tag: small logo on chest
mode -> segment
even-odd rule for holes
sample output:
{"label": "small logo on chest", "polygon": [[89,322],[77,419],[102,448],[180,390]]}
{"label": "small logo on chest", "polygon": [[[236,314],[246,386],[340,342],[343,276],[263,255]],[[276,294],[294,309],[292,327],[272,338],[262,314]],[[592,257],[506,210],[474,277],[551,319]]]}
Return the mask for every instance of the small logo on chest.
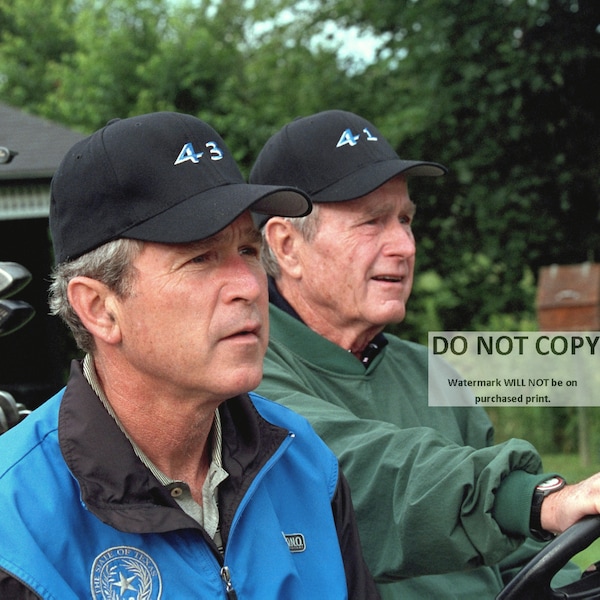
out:
{"label": "small logo on chest", "polygon": [[288,546],[289,550],[293,553],[304,552],[306,549],[306,543],[304,535],[300,533],[287,534],[282,532],[282,534]]}

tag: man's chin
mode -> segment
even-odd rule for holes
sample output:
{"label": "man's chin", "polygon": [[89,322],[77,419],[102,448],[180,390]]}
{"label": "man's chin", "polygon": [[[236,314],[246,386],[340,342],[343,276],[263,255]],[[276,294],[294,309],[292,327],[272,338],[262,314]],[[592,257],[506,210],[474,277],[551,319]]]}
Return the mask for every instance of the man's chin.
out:
{"label": "man's chin", "polygon": [[392,303],[386,303],[378,313],[379,314],[374,315],[373,323],[379,324],[381,327],[402,322],[406,316],[406,308],[404,303],[393,303],[397,305],[393,307]]}

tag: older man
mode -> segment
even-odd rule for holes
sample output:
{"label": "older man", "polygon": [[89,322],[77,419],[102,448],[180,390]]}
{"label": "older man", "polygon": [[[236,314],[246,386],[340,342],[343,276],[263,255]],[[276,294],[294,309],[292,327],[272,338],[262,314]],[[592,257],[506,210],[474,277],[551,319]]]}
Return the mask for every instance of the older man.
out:
{"label": "older man", "polygon": [[[519,439],[493,447],[491,425],[482,409],[428,407],[427,348],[383,333],[386,326],[403,320],[413,280],[415,246],[412,225],[416,210],[406,183],[411,176],[442,176],[447,170],[437,163],[402,160],[373,124],[353,113],[331,110],[292,121],[270,138],[258,156],[249,179],[254,184],[294,185],[309,192],[315,206],[311,215],[301,218],[272,217],[262,229],[267,246],[264,256],[270,278],[271,335],[260,392],[306,416],[340,460],[351,487],[366,557],[383,598],[493,598],[523,559],[541,547],[532,542],[519,547],[522,556],[512,553],[527,536],[541,541],[568,527],[585,513],[598,513],[600,497],[597,478],[563,489],[564,479],[541,473],[540,456],[528,442]],[[584,489],[593,493],[578,503],[577,492]],[[566,582],[575,575],[563,573]]]}
{"label": "older man", "polygon": [[53,179],[50,223],[56,257],[50,301],[51,310],[67,322],[86,358],[73,362],[67,387],[0,438],[0,597],[4,600],[23,599],[232,599],[377,598],[376,588],[363,562],[347,486],[334,456],[304,420],[283,407],[247,392],[259,384],[268,336],[268,300],[265,274],[260,262],[260,238],[249,209],[268,215],[300,216],[310,209],[305,195],[288,187],[246,185],[224,141],[209,125],[191,116],[174,113],[154,113],[113,122],[70,149]]}

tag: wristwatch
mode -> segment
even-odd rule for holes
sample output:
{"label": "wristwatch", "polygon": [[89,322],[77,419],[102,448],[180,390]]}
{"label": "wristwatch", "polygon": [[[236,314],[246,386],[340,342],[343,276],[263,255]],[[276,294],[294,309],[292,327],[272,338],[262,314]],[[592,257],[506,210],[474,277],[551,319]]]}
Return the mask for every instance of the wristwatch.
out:
{"label": "wristwatch", "polygon": [[533,537],[539,541],[547,541],[556,536],[552,533],[543,529],[541,525],[541,509],[542,503],[545,497],[563,488],[566,484],[566,480],[560,476],[554,476],[537,485],[534,492],[531,505],[530,518],[530,531]]}

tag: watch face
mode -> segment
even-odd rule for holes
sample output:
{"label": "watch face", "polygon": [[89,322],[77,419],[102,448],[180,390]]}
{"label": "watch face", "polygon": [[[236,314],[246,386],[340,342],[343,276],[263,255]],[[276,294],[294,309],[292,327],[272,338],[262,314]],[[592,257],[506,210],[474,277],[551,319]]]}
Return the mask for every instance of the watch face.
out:
{"label": "watch face", "polygon": [[556,490],[562,488],[565,484],[565,480],[560,477],[553,477],[541,483],[536,486],[538,490],[543,491],[551,491]]}

